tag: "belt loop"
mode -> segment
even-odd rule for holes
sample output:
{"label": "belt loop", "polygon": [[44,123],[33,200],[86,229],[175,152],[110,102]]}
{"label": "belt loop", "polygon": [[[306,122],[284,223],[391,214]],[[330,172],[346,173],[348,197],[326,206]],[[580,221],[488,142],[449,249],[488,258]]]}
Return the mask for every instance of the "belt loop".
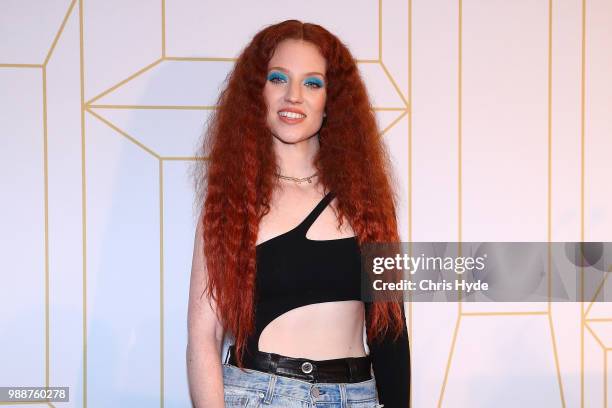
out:
{"label": "belt loop", "polygon": [[340,403],[341,408],[346,408],[348,405],[346,390],[345,386],[347,386],[343,383],[341,383],[339,384],[341,400],[341,405]]}
{"label": "belt loop", "polygon": [[277,375],[276,374],[272,374],[269,382],[267,392],[266,390],[266,395],[264,399],[264,403],[269,404],[271,403],[274,393],[275,385],[277,377]]}

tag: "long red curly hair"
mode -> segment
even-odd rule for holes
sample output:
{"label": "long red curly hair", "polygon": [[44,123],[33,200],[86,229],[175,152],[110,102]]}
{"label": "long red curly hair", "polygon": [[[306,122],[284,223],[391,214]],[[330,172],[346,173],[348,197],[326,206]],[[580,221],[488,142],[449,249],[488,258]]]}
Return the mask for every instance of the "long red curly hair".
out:
{"label": "long red curly hair", "polygon": [[[215,300],[218,315],[225,329],[234,333],[238,366],[243,368],[243,356],[248,336],[254,331],[254,296],[256,265],[256,242],[260,220],[270,209],[269,203],[275,181],[276,161],[271,133],[266,124],[267,107],[263,95],[269,61],[279,42],[288,39],[304,40],[316,45],[327,63],[326,74],[327,97],[326,106],[327,117],[319,131],[320,148],[313,162],[325,189],[335,192],[338,203],[338,218],[341,226],[344,216],[350,222],[360,246],[367,242],[399,242],[395,209],[397,201],[389,158],[376,123],[375,116],[355,61],[347,47],[335,36],[319,25],[288,20],[268,27],[256,34],[238,58],[217,101],[217,108],[209,118],[200,151],[206,159],[196,171],[197,201],[205,203],[202,212],[204,248],[208,278],[203,294]],[[376,339],[390,331],[397,339],[404,325],[400,302],[374,302],[366,317],[368,339]]]}

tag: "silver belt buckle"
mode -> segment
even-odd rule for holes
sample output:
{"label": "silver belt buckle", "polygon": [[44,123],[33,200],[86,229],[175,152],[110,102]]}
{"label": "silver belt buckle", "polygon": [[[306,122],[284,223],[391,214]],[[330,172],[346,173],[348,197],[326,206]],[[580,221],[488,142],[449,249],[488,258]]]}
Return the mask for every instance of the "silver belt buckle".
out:
{"label": "silver belt buckle", "polygon": [[308,362],[304,362],[303,364],[302,362],[301,368],[303,372],[303,373],[308,374],[312,372],[313,371],[313,367],[312,363]]}

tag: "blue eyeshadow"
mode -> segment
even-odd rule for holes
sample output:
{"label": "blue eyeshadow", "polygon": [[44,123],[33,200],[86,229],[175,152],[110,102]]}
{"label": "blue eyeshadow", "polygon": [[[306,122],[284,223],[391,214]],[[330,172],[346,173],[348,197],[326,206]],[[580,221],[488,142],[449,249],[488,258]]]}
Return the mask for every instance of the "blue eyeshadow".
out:
{"label": "blue eyeshadow", "polygon": [[319,87],[323,87],[324,84],[322,80],[316,77],[311,77],[306,80],[307,84],[308,82],[317,84]]}
{"label": "blue eyeshadow", "polygon": [[[267,79],[270,81],[280,80],[281,81],[288,82],[288,78],[289,79],[287,75],[281,72],[276,71],[272,71],[274,72],[269,73]],[[319,88],[325,87],[324,86],[324,81],[317,77],[309,77],[303,82],[306,84],[314,84]]]}
{"label": "blue eyeshadow", "polygon": [[285,81],[288,79],[286,75],[282,73],[278,72],[273,72],[268,75],[268,80],[278,79],[285,80]]}

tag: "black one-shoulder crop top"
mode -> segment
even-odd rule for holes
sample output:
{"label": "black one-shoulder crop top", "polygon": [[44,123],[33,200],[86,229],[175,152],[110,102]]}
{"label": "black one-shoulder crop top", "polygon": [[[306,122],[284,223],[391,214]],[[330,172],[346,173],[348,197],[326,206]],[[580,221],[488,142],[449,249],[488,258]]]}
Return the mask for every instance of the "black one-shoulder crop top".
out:
{"label": "black one-shoulder crop top", "polygon": [[[305,237],[309,229],[328,204],[333,200],[334,194],[329,191],[301,223],[291,230],[263,242],[256,246],[257,265],[255,303],[255,331],[247,341],[247,352],[258,349],[259,338],[265,327],[275,319],[288,311],[306,305],[334,301],[361,300],[361,252],[355,236],[328,240],[312,240]],[[376,342],[368,341],[380,401],[387,408],[399,408],[408,407],[410,390],[410,371],[408,335],[404,324],[403,334],[394,343],[389,337]],[[366,311],[371,307],[366,303]]]}

